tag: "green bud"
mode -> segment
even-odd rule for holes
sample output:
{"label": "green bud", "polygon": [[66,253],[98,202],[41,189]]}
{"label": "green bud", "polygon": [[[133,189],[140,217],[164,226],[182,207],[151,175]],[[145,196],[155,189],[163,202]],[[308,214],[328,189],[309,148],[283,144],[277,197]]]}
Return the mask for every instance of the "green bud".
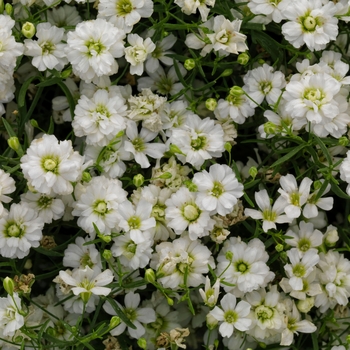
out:
{"label": "green bud", "polygon": [[185,69],[189,71],[195,68],[196,64],[196,63],[194,59],[186,59],[184,63],[184,65]]}
{"label": "green bud", "polygon": [[38,128],[39,127],[38,122],[34,119],[32,119],[31,118],[30,123],[33,127]]}
{"label": "green bud", "polygon": [[282,260],[287,261],[288,260],[287,253],[285,251],[281,251],[283,252],[280,252],[280,256]]}
{"label": "green bud", "polygon": [[323,183],[319,180],[315,180],[317,181],[314,181],[313,186],[315,190],[317,190],[321,188],[322,184]]}
{"label": "green bud", "polygon": [[68,68],[61,72],[61,76],[63,79],[67,79],[72,73],[72,67],[68,67]]}
{"label": "green bud", "polygon": [[214,348],[217,349],[218,349],[218,347],[220,343],[218,339],[215,339],[214,342]]}
{"label": "green bud", "polygon": [[278,252],[282,252],[284,248],[285,247],[281,244],[277,244],[275,247],[275,250]]}
{"label": "green bud", "polygon": [[112,329],[116,327],[120,324],[120,318],[117,316],[113,316],[110,321],[109,325],[110,329]]}
{"label": "green bud", "polygon": [[17,137],[13,136],[14,137],[11,137],[7,140],[9,147],[15,151],[20,158],[24,153]]}
{"label": "green bud", "polygon": [[265,343],[261,342],[258,343],[258,344],[261,348],[265,349],[267,345]]}
{"label": "green bud", "polygon": [[139,338],[137,341],[138,346],[142,349],[147,349],[147,342],[145,338]]}
{"label": "green bud", "polygon": [[80,294],[80,296],[81,298],[85,305],[89,300],[90,298],[92,293],[90,292],[84,292]]}
{"label": "green bud", "polygon": [[206,324],[208,329],[211,330],[215,329],[216,328],[218,324],[218,320],[215,318],[209,313],[206,316]]}
{"label": "green bud", "polygon": [[347,335],[346,340],[347,343],[350,344],[350,335]]}
{"label": "green bud", "polygon": [[232,75],[233,73],[233,69],[227,68],[229,69],[225,69],[220,75],[220,77],[227,77]]}
{"label": "green bud", "polygon": [[103,241],[107,243],[110,243],[112,239],[113,238],[109,235],[98,234],[98,237]]}
{"label": "green bud", "polygon": [[169,298],[171,297],[166,296],[167,302],[169,306],[173,306],[174,302],[173,299]]}
{"label": "green bud", "polygon": [[157,281],[156,280],[155,272],[150,268],[145,271],[145,277],[144,277],[147,282],[153,284]]}
{"label": "green bud", "polygon": [[0,0],[0,14],[3,14],[4,12],[5,7],[4,2],[3,0]]}
{"label": "green bud", "polygon": [[169,151],[174,154],[178,153],[179,154],[185,155],[179,148],[179,147],[174,144],[170,144]]}
{"label": "green bud", "polygon": [[112,254],[111,250],[105,249],[102,254],[102,257],[106,260],[110,260],[112,258]]}
{"label": "green bud", "polygon": [[252,178],[255,179],[256,175],[257,177],[258,172],[257,168],[253,166],[249,169],[249,173]]}
{"label": "green bud", "polygon": [[227,251],[225,255],[225,258],[230,261],[232,261],[233,255],[234,254],[230,251]]}
{"label": "green bud", "polygon": [[6,277],[3,282],[3,285],[6,292],[11,296],[13,295],[15,286],[13,279],[9,278],[11,277]]}
{"label": "green bud", "polygon": [[85,182],[90,182],[92,178],[89,172],[85,171],[84,171],[82,175],[82,181]]}
{"label": "green bud", "polygon": [[27,259],[24,265],[24,269],[28,270],[32,268],[33,264],[32,265],[32,261],[31,259]]}
{"label": "green bud", "polygon": [[265,63],[265,60],[260,58],[258,61],[259,64],[262,65]]}
{"label": "green bud", "polygon": [[169,179],[173,177],[173,176],[170,172],[166,172],[164,173],[157,178],[161,179]]}
{"label": "green bud", "polygon": [[266,134],[272,134],[272,135],[276,133],[277,127],[274,123],[269,121],[264,124],[264,130]]}
{"label": "green bud", "polygon": [[13,8],[11,4],[10,3],[6,3],[5,6],[5,10],[7,15],[12,16],[13,10]]}
{"label": "green bud", "polygon": [[239,54],[237,58],[237,61],[239,64],[244,66],[245,65],[249,62],[250,58],[249,54],[245,52],[244,52],[240,54]]}
{"label": "green bud", "polygon": [[78,331],[76,326],[72,326],[71,328],[71,332],[72,334],[76,334],[77,332]]}
{"label": "green bud", "polygon": [[144,176],[142,174],[138,174],[133,177],[133,183],[137,188],[141,186],[144,182]]}
{"label": "green bud", "polygon": [[36,31],[35,25],[34,24],[30,22],[27,22],[22,25],[22,33],[26,38],[30,39],[35,35]]}
{"label": "green bud", "polygon": [[56,331],[53,327],[49,327],[44,331],[48,333],[47,334],[53,337],[56,337],[57,335]]}
{"label": "green bud", "polygon": [[230,142],[226,142],[224,145],[224,147],[227,152],[231,152],[232,148],[232,144]]}
{"label": "green bud", "polygon": [[190,192],[197,192],[198,188],[197,189],[197,185],[196,185],[190,180],[186,180],[185,182],[184,180],[184,185],[188,188]]}
{"label": "green bud", "polygon": [[345,147],[349,144],[349,139],[345,136],[341,136],[343,137],[340,137],[338,141],[339,145],[341,145]]}
{"label": "green bud", "polygon": [[238,86],[234,86],[230,89],[229,94],[235,96],[240,96],[244,94],[244,90],[240,87]]}
{"label": "green bud", "polygon": [[208,110],[213,111],[216,109],[217,105],[218,104],[216,99],[212,98],[208,98],[205,103],[205,105]]}

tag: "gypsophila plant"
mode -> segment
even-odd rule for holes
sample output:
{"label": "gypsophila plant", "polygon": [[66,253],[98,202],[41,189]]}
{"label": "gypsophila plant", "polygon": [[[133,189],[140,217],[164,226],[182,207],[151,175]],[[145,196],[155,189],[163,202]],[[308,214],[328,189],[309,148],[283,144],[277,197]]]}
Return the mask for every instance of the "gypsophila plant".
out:
{"label": "gypsophila plant", "polygon": [[135,349],[158,350],[195,349],[217,350],[277,349],[306,350],[350,350],[350,73],[350,1],[323,0],[81,0],[0,1],[0,333],[0,350],[124,350]]}

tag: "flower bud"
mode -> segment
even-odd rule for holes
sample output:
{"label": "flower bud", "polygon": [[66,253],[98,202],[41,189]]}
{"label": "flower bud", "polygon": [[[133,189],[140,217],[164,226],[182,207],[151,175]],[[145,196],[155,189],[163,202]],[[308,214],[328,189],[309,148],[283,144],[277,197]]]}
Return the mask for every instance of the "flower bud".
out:
{"label": "flower bud", "polygon": [[235,96],[240,96],[244,94],[244,90],[240,87],[238,86],[234,86],[230,89],[229,94]]}
{"label": "flower bud", "polygon": [[320,189],[322,185],[322,181],[318,180],[316,180],[315,182],[314,180],[313,186],[315,190],[316,190]]}
{"label": "flower bud", "polygon": [[227,251],[225,255],[225,258],[230,261],[232,261],[233,255],[234,254],[230,251]]}
{"label": "flower bud", "polygon": [[179,147],[174,144],[170,144],[169,151],[174,154],[178,153],[179,154],[185,155],[179,148]]}
{"label": "flower bud", "polygon": [[256,176],[257,176],[258,172],[257,168],[253,166],[249,169],[249,174],[254,180]]}
{"label": "flower bud", "polygon": [[349,143],[349,139],[345,136],[343,136],[339,138],[338,141],[339,145],[346,147]]}
{"label": "flower bud", "polygon": [[225,69],[220,75],[220,77],[227,77],[232,75],[233,73],[233,69],[229,68],[227,69]]}
{"label": "flower bud", "polygon": [[61,72],[61,78],[66,79],[72,74],[72,67],[68,67],[68,68]]}
{"label": "flower bud", "polygon": [[190,192],[197,192],[198,190],[197,185],[195,185],[191,180],[188,180],[184,181],[185,186],[189,189]]}
{"label": "flower bud", "polygon": [[227,152],[231,152],[232,148],[232,144],[230,142],[226,142],[225,141],[224,148]]}
{"label": "flower bud", "polygon": [[277,127],[274,123],[269,121],[264,124],[264,130],[266,134],[276,134]]}
{"label": "flower bud", "polygon": [[145,271],[145,277],[144,277],[147,282],[153,284],[157,281],[156,280],[155,272],[150,268]]}
{"label": "flower bud", "polygon": [[19,157],[23,156],[24,153],[17,137],[13,136],[14,137],[11,137],[7,140],[9,147],[15,151]]}
{"label": "flower bud", "polygon": [[239,64],[244,66],[245,65],[249,62],[250,58],[248,53],[244,52],[243,52],[239,54],[237,58],[237,61]]}
{"label": "flower bud", "polygon": [[5,6],[5,10],[7,15],[11,16],[13,12],[13,8],[11,4],[10,3],[6,3]]}
{"label": "flower bud", "polygon": [[206,108],[211,111],[214,111],[217,106],[217,104],[218,104],[216,99],[212,98],[208,98],[205,103]]}
{"label": "flower bud", "polygon": [[30,123],[34,128],[38,128],[39,127],[38,123],[35,119],[31,119],[30,122]]}
{"label": "flower bud", "polygon": [[110,260],[112,257],[113,256],[111,250],[105,249],[102,254],[102,257],[106,260]]}
{"label": "flower bud", "polygon": [[266,63],[264,59],[260,58],[259,60],[258,58],[258,62],[260,65],[264,65],[262,64]]}
{"label": "flower bud", "polygon": [[164,173],[157,178],[161,179],[169,179],[173,177],[173,176],[170,172],[166,172]]}
{"label": "flower bud", "polygon": [[169,306],[173,306],[174,302],[173,299],[169,298],[171,297],[166,296],[167,302]]}
{"label": "flower bud", "polygon": [[32,261],[31,259],[27,259],[24,265],[24,269],[28,270],[32,268],[33,264],[32,265]]}
{"label": "flower bud", "polygon": [[15,286],[14,283],[13,279],[9,278],[11,277],[6,277],[3,282],[3,285],[6,292],[11,296],[13,295]]}
{"label": "flower bud", "polygon": [[265,349],[267,345],[265,343],[261,342],[258,343],[259,347],[262,347],[260,348]]}
{"label": "flower bud", "polygon": [[137,341],[138,346],[142,349],[147,349],[147,342],[145,338],[139,338]]}
{"label": "flower bud", "polygon": [[0,0],[0,14],[3,14],[5,8],[4,1],[2,0]]}
{"label": "flower bud", "polygon": [[281,244],[277,244],[275,247],[275,250],[278,252],[282,252],[284,248],[285,247]]}
{"label": "flower bud", "polygon": [[308,313],[314,305],[314,297],[308,297],[304,300],[299,300],[297,304],[297,307],[300,312],[304,313]]}
{"label": "flower bud", "polygon": [[142,174],[138,174],[133,177],[133,183],[137,188],[141,186],[144,182],[144,176]]}
{"label": "flower bud", "polygon": [[110,329],[117,327],[120,323],[120,318],[117,316],[113,316],[110,321],[109,325]]}
{"label": "flower bud", "polygon": [[29,22],[25,22],[22,26],[22,33],[27,39],[31,39],[35,34],[36,33],[36,29],[33,23]]}
{"label": "flower bud", "polygon": [[184,65],[185,69],[189,71],[195,68],[196,64],[196,63],[194,59],[186,59],[184,63]]}
{"label": "flower bud", "polygon": [[213,316],[209,313],[206,316],[206,324],[209,330],[212,330],[216,328],[218,324],[218,320]]}
{"label": "flower bud", "polygon": [[336,243],[339,239],[338,233],[336,228],[332,225],[328,227],[323,239],[325,244],[328,248],[333,247],[334,247]]}
{"label": "flower bud", "polygon": [[90,182],[92,178],[90,173],[86,171],[84,171],[82,175],[82,181],[85,182]]}
{"label": "flower bud", "polygon": [[100,239],[106,243],[110,243],[112,239],[110,235],[97,234]]}

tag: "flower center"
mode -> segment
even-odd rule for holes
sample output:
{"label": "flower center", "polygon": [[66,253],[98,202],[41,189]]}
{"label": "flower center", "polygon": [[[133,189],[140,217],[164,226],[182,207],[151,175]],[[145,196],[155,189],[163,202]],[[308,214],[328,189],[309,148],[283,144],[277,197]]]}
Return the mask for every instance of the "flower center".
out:
{"label": "flower center", "polygon": [[219,197],[224,193],[224,188],[222,184],[220,182],[214,181],[214,185],[210,194],[213,196],[218,198]]}
{"label": "flower center", "polygon": [[154,51],[153,51],[151,55],[152,55],[153,58],[159,58],[161,57],[163,52],[161,47],[157,46],[156,47]]}
{"label": "flower center", "polygon": [[199,136],[196,138],[191,140],[191,147],[195,150],[199,150],[204,148],[206,144],[206,137],[204,136]]}
{"label": "flower center", "polygon": [[186,205],[183,210],[183,215],[186,220],[190,222],[197,220],[200,215],[201,211],[199,209],[196,205],[188,204],[190,205]]}
{"label": "flower center", "polygon": [[271,210],[270,209],[266,209],[262,212],[263,220],[274,222],[276,220],[277,214]]}
{"label": "flower center", "polygon": [[52,172],[56,174],[58,173],[58,166],[59,162],[57,157],[47,157],[42,160],[42,165],[43,169],[47,172]]}
{"label": "flower center", "polygon": [[92,39],[86,43],[86,45],[88,49],[88,53],[87,53],[89,57],[97,56],[98,55],[105,49],[104,45],[100,42],[96,42]]}
{"label": "flower center", "polygon": [[304,265],[303,265],[299,263],[297,264],[293,267],[293,273],[296,277],[300,277],[299,278],[304,276],[306,272],[305,269]]}
{"label": "flower center", "polygon": [[80,260],[80,265],[84,267],[87,266],[91,268],[93,268],[94,265],[88,253],[84,254]]}
{"label": "flower center", "polygon": [[160,93],[164,95],[165,95],[169,94],[173,86],[173,83],[171,79],[165,76],[166,77],[160,78],[162,79],[158,82],[156,84],[159,94]]}
{"label": "flower center", "polygon": [[318,23],[317,24],[317,19],[311,16],[307,16],[303,19],[302,23],[304,27],[307,31],[314,31]]}
{"label": "flower center", "polygon": [[271,319],[273,317],[274,313],[273,309],[264,305],[261,305],[256,308],[255,313],[260,322],[264,322]]}
{"label": "flower center", "polygon": [[110,116],[109,110],[107,109],[105,105],[100,104],[96,107],[95,111],[98,115],[100,120],[105,118],[102,117],[104,117],[109,118]]}
{"label": "flower center", "polygon": [[236,269],[237,272],[241,272],[243,274],[249,271],[249,265],[245,262],[241,261],[237,261],[235,265]]}
{"label": "flower center", "polygon": [[134,229],[139,229],[141,225],[141,221],[139,217],[133,216],[131,216],[128,221],[128,224],[131,230]]}
{"label": "flower center", "polygon": [[126,308],[124,311],[125,314],[129,320],[134,321],[136,319],[137,315],[136,311],[134,309],[130,308]]}
{"label": "flower center", "polygon": [[101,200],[102,201],[97,201],[94,206],[94,212],[99,214],[102,215],[106,214],[108,211],[107,203],[105,201]]}
{"label": "flower center", "polygon": [[290,198],[291,204],[296,206],[300,206],[300,193],[296,192],[295,192],[291,194],[290,193]]}
{"label": "flower center", "polygon": [[310,88],[312,89],[306,89],[304,93],[304,98],[313,102],[318,101],[320,101],[325,97],[323,92],[322,91],[322,90],[314,88]]}
{"label": "flower center", "polygon": [[270,4],[271,4],[276,7],[277,7],[277,5],[283,0],[269,0]]}
{"label": "flower center", "polygon": [[46,195],[42,195],[38,200],[37,203],[40,209],[44,209],[50,207],[52,203],[53,199],[53,198],[45,196]]}
{"label": "flower center", "polygon": [[143,152],[141,151],[145,150],[145,146],[144,142],[142,138],[136,137],[138,138],[135,138],[132,142],[132,143],[134,147],[136,152]]}
{"label": "flower center", "polygon": [[14,224],[10,224],[7,228],[7,235],[11,237],[19,237],[23,235],[23,233],[20,227],[17,225],[13,223]]}
{"label": "flower center", "polygon": [[232,310],[229,310],[225,312],[224,315],[225,322],[230,323],[228,324],[232,324],[236,322],[238,318],[238,316],[236,312]]}
{"label": "flower center", "polygon": [[311,245],[311,243],[309,239],[303,238],[299,240],[298,245],[299,250],[302,250],[300,251],[305,252],[309,250]]}
{"label": "flower center", "polygon": [[116,6],[116,12],[118,16],[124,17],[130,13],[132,12],[133,8],[132,2],[129,0],[122,0],[118,2]]}
{"label": "flower center", "polygon": [[261,82],[260,85],[260,91],[265,95],[266,95],[271,91],[272,87],[272,86],[271,82],[267,82],[267,81],[265,82]]}
{"label": "flower center", "polygon": [[151,215],[157,220],[155,221],[165,222],[165,210],[166,206],[165,205],[157,204],[152,208],[152,213]]}
{"label": "flower center", "polygon": [[42,49],[42,54],[45,55],[50,54],[54,51],[55,47],[55,45],[49,42],[46,42],[41,45],[40,45]]}

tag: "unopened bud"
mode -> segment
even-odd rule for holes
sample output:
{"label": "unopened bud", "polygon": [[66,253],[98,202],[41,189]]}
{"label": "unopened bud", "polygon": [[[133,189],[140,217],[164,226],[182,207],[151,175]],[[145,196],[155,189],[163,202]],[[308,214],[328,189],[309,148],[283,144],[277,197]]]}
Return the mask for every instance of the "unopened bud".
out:
{"label": "unopened bud", "polygon": [[284,248],[285,247],[281,244],[277,244],[275,247],[275,250],[278,252],[282,252]]}
{"label": "unopened bud", "polygon": [[107,261],[111,259],[113,255],[112,254],[111,250],[105,249],[102,254],[102,256],[106,261],[107,259]]}
{"label": "unopened bud", "polygon": [[72,74],[72,67],[68,67],[68,68],[61,72],[61,78],[66,79]]}
{"label": "unopened bud", "polygon": [[144,176],[142,174],[138,174],[133,177],[133,183],[137,188],[141,186],[144,182]]}
{"label": "unopened bud", "polygon": [[30,123],[33,127],[38,128],[39,127],[38,122],[34,119],[32,119],[31,118]]}
{"label": "unopened bud", "polygon": [[205,105],[208,110],[213,111],[216,109],[217,105],[218,104],[216,99],[212,98],[208,98],[205,103]]}
{"label": "unopened bud", "polygon": [[229,68],[227,69],[225,69],[220,75],[220,77],[227,77],[232,75],[233,73],[233,69]]}
{"label": "unopened bud", "polygon": [[15,286],[14,283],[13,279],[9,278],[11,277],[6,277],[3,282],[3,285],[5,290],[8,294],[12,296],[13,295]]}
{"label": "unopened bud", "polygon": [[2,0],[0,0],[0,14],[3,14],[5,8],[4,1]]}
{"label": "unopened bud", "polygon": [[316,180],[315,182],[314,180],[313,186],[315,190],[316,190],[320,189],[322,185],[322,181],[318,180]]}
{"label": "unopened bud", "polygon": [[230,261],[232,261],[233,255],[234,254],[230,251],[227,251],[225,255],[225,258]]}
{"label": "unopened bud", "polygon": [[341,145],[345,147],[349,144],[349,139],[345,136],[343,136],[339,138],[338,141],[339,145]]}
{"label": "unopened bud", "polygon": [[35,35],[36,31],[35,25],[34,24],[30,22],[27,22],[22,25],[22,33],[26,38],[30,39]]}
{"label": "unopened bud", "polygon": [[11,137],[7,140],[9,147],[15,151],[20,158],[24,153],[17,137],[13,136],[14,137]]}
{"label": "unopened bud", "polygon": [[27,259],[24,265],[24,269],[28,270],[32,268],[33,264],[32,265],[32,261],[31,259]]}
{"label": "unopened bud", "polygon": [[227,152],[231,152],[232,148],[232,144],[230,142],[226,142],[225,141],[224,148]]}
{"label": "unopened bud", "polygon": [[196,63],[194,59],[186,59],[184,63],[184,65],[185,69],[189,71],[190,70],[194,69],[196,65]]}
{"label": "unopened bud", "polygon": [[327,230],[324,236],[324,242],[325,244],[328,248],[333,247],[334,247],[336,243],[339,239],[339,236],[336,227],[335,227],[331,225],[327,228]]}
{"label": "unopened bud", "polygon": [[112,239],[113,238],[109,235],[98,234],[98,237],[103,241],[107,243],[110,243]]}
{"label": "unopened bud", "polygon": [[120,323],[120,318],[117,316],[113,316],[110,321],[109,325],[110,329],[117,327]]}
{"label": "unopened bud", "polygon": [[174,154],[180,154],[184,155],[184,154],[177,145],[173,144],[170,144],[169,151]]}
{"label": "unopened bud", "polygon": [[157,178],[161,179],[169,179],[173,177],[173,176],[170,172],[166,172],[164,173]]}
{"label": "unopened bud", "polygon": [[244,90],[241,87],[237,86],[233,86],[230,90],[229,94],[235,96],[240,96],[244,94]]}
{"label": "unopened bud", "polygon": [[174,302],[173,299],[169,298],[171,297],[166,296],[167,302],[169,306],[173,306]]}
{"label": "unopened bud", "polygon": [[261,58],[259,60],[258,58],[258,62],[261,66],[262,65],[265,63],[265,60]]}
{"label": "unopened bud", "polygon": [[82,175],[82,181],[85,182],[90,182],[92,178],[90,173],[85,171],[84,171]]}
{"label": "unopened bud", "polygon": [[147,342],[145,338],[139,338],[137,341],[138,346],[142,349],[147,349]]}
{"label": "unopened bud", "polygon": [[239,54],[237,58],[237,61],[239,64],[244,66],[245,65],[249,62],[250,58],[249,54],[245,52],[244,52],[240,54]]}
{"label": "unopened bud", "polygon": [[254,180],[256,176],[257,176],[258,172],[257,168],[253,166],[249,169],[249,174]]}
{"label": "unopened bud", "polygon": [[308,297],[304,300],[299,300],[297,304],[297,307],[300,312],[304,313],[308,313],[314,305],[314,297]]}
{"label": "unopened bud", "polygon": [[209,330],[212,330],[216,328],[218,324],[218,320],[213,316],[209,313],[206,316],[206,324]]}
{"label": "unopened bud", "polygon": [[346,340],[347,343],[350,344],[350,335],[347,335]]}
{"label": "unopened bud", "polygon": [[144,277],[147,282],[153,284],[155,283],[156,279],[155,272],[150,268],[145,271],[145,277]]}
{"label": "unopened bud", "polygon": [[11,4],[10,3],[6,3],[5,6],[5,10],[7,15],[12,16],[13,10],[13,8]]}

